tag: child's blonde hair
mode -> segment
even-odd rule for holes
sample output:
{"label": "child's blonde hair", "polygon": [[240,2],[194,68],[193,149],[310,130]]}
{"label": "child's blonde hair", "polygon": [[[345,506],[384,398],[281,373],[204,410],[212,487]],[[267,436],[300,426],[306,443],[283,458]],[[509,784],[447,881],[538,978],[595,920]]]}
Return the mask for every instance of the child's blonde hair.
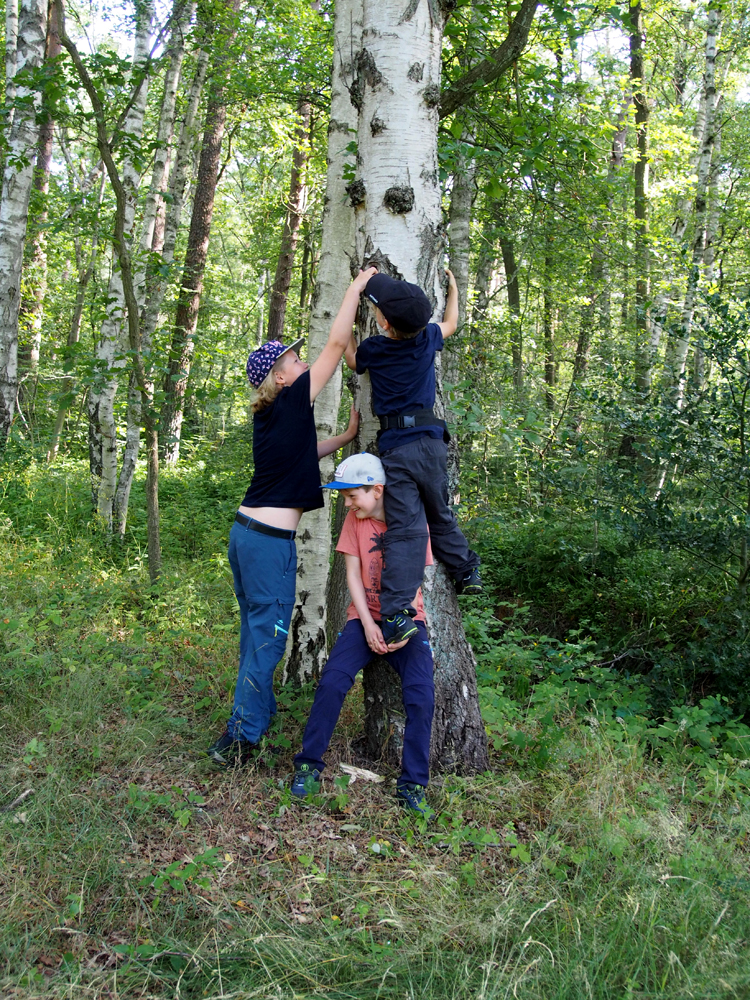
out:
{"label": "child's blonde hair", "polygon": [[272,404],[283,387],[276,382],[275,375],[277,371],[281,370],[286,362],[288,353],[284,353],[276,362],[272,367],[268,374],[255,391],[251,400],[251,410],[253,414],[257,414]]}

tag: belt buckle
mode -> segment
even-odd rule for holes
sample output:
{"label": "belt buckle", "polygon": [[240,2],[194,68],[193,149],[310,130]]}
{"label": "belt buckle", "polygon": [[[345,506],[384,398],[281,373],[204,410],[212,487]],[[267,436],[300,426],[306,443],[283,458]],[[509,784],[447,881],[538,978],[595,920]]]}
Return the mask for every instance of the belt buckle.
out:
{"label": "belt buckle", "polygon": [[402,422],[402,428],[411,428],[416,427],[416,419],[414,415],[405,415],[400,418]]}

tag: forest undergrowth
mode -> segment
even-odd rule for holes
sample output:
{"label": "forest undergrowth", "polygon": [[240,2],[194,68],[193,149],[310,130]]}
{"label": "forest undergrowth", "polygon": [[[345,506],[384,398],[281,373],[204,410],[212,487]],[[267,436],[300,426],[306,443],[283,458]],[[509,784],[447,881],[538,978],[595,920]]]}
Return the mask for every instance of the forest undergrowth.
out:
{"label": "forest undergrowth", "polygon": [[[496,518],[474,524],[490,582],[488,598],[462,601],[465,624],[477,656],[482,709],[491,747],[491,770],[475,777],[436,775],[428,794],[438,816],[430,824],[403,815],[393,801],[393,773],[377,762],[361,761],[352,745],[361,727],[361,688],[354,688],[336,732],[322,793],[306,805],[291,801],[287,783],[313,690],[281,691],[275,731],[251,768],[218,774],[202,752],[224,721],[236,672],[236,609],[224,547],[238,454],[165,475],[162,491],[165,576],[152,593],[141,557],[138,521],[122,549],[106,549],[90,522],[85,476],[74,462],[39,471],[31,462],[3,485],[0,594],[0,737],[2,753],[0,879],[0,993],[8,997],[361,998],[560,998],[743,997],[750,988],[750,759],[750,731],[732,698],[686,672],[637,670],[604,620],[642,627],[644,602],[661,601],[665,630],[671,592],[679,592],[679,565],[641,552],[652,586],[631,586],[635,556],[604,581],[611,589],[598,602],[603,576],[580,583],[576,595],[536,604],[507,578],[513,555],[544,536],[523,524],[498,532]],[[386,780],[348,782],[340,763],[375,768]],[[707,590],[689,595],[695,622],[714,598]],[[577,544],[560,517],[548,535]],[[687,651],[673,623],[670,641],[674,660]],[[576,618],[575,602],[602,612]],[[689,618],[684,597],[677,621]],[[562,573],[546,578],[566,587]],[[549,560],[561,558],[550,540]]]}

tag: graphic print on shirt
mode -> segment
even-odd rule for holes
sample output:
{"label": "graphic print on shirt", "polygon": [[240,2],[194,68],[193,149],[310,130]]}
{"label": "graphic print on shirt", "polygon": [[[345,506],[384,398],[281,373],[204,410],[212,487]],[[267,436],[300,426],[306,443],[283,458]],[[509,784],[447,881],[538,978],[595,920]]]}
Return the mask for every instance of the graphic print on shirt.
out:
{"label": "graphic print on shirt", "polygon": [[372,554],[369,563],[369,571],[367,575],[370,585],[365,587],[369,607],[379,603],[380,584],[382,568],[384,564],[384,546],[383,533],[379,532],[375,532],[370,539],[373,544],[368,552]]}

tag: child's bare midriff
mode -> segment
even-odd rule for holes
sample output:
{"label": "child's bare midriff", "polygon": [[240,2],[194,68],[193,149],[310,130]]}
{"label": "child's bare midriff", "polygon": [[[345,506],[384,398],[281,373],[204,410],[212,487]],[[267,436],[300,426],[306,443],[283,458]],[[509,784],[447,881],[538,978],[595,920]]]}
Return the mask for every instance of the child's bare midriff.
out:
{"label": "child's bare midriff", "polygon": [[303,512],[302,508],[253,507],[243,506],[238,507],[239,512],[253,519],[274,527],[287,530],[296,530]]}

